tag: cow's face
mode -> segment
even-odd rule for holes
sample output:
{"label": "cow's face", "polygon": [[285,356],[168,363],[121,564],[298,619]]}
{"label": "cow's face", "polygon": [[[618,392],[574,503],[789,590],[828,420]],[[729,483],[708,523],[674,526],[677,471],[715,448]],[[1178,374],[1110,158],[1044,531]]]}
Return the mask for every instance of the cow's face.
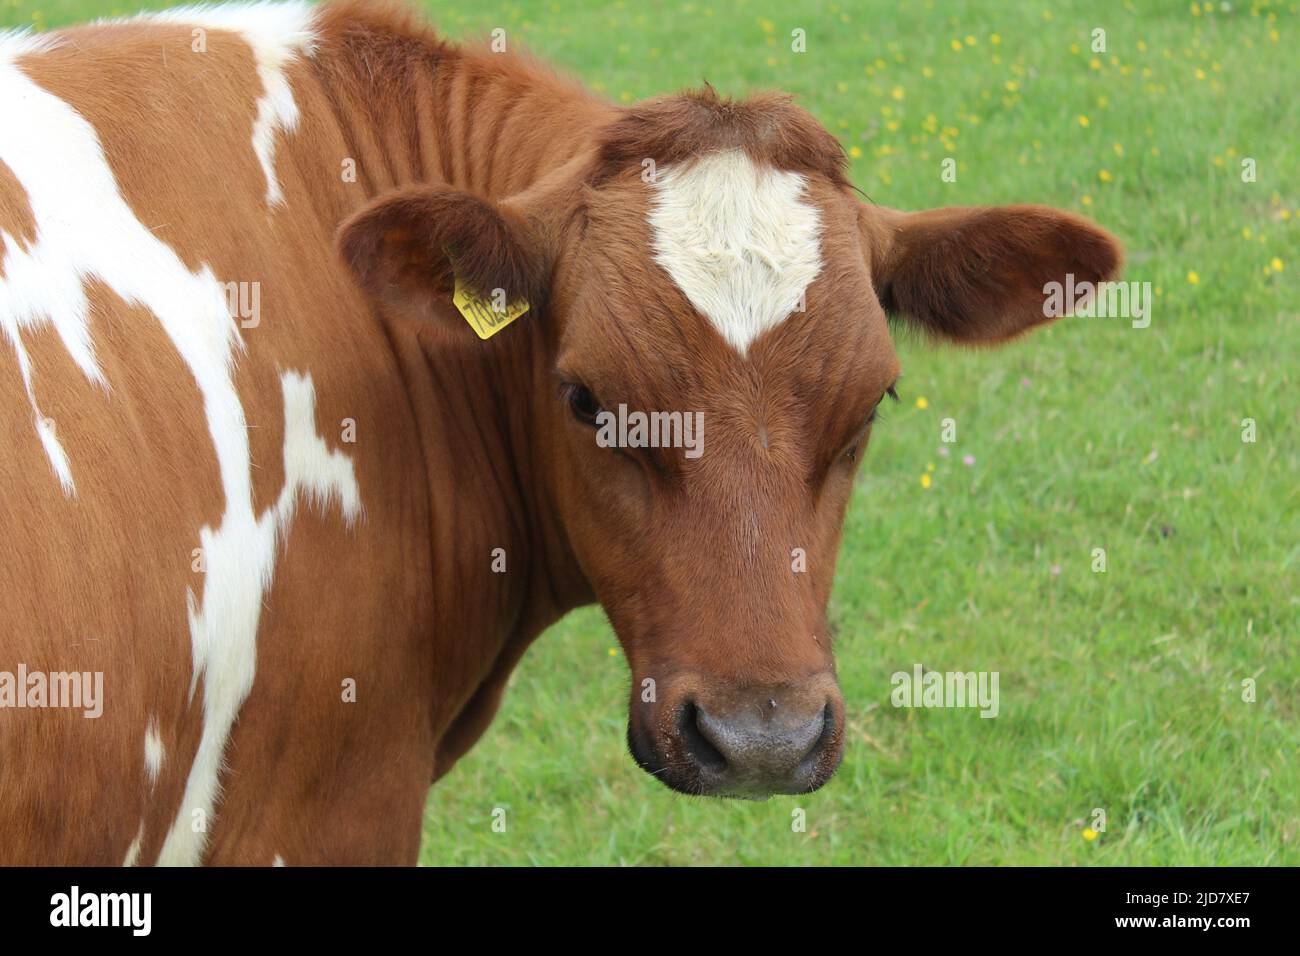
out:
{"label": "cow's face", "polygon": [[[555,274],[555,302],[565,317],[554,360],[550,433],[563,449],[553,473],[559,506],[577,557],[616,629],[632,669],[628,745],[641,766],[668,785],[690,793],[753,795],[812,790],[828,779],[841,758],[844,704],[836,683],[826,611],[845,506],[869,436],[872,415],[898,378],[898,362],[860,250],[856,205],[823,180],[761,168],[737,150],[665,168],[648,184],[636,176],[604,184],[587,204],[583,233]],[[658,447],[636,447],[634,412],[659,425]]]}
{"label": "cow's face", "polygon": [[[455,247],[461,279],[545,301],[545,334],[532,336],[534,464],[582,574],[610,617],[632,667],[628,745],[640,765],[670,787],[689,793],[756,797],[816,789],[830,777],[841,758],[846,709],[835,679],[826,611],[845,508],[881,401],[888,401],[900,372],[886,320],[887,310],[949,340],[998,343],[1044,321],[1043,285],[1054,280],[1098,281],[1116,271],[1120,250],[1108,235],[1076,217],[1039,207],[954,209],[909,215],[859,203],[838,173],[838,146],[805,115],[778,101],[763,108],[785,110],[812,158],[788,162],[746,143],[673,157],[672,146],[641,142],[603,151],[604,169],[566,187],[547,188],[495,209],[438,191],[382,201],[345,228],[343,250],[366,285],[375,285],[366,265],[389,240],[404,250],[388,260],[411,267],[410,237],[433,220],[473,224],[422,242]],[[647,176],[637,153],[661,159]]]}

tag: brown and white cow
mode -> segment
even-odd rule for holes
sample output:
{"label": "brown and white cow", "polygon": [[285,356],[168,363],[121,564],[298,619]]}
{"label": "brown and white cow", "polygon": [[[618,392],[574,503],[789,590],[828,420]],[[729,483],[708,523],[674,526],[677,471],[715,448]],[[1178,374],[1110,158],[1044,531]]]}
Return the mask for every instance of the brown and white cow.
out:
{"label": "brown and white cow", "polygon": [[[900,374],[886,314],[958,343],[1000,343],[1044,321],[1042,286],[1053,279],[1102,280],[1117,271],[1120,248],[1104,231],[1070,214],[1032,206],[897,212],[855,198],[838,142],[782,95],[727,101],[707,89],[618,109],[516,53],[449,46],[402,8],[348,1],[317,8],[298,2],[192,9],[38,36],[0,35],[0,862],[84,864],[411,863],[417,858],[426,790],[480,737],[528,643],[573,606],[602,603],[632,665],[629,743],[638,764],[684,793],[756,796],[812,790],[828,780],[841,757],[845,707],[836,684],[825,615],[844,510],[876,407]],[[708,440],[698,456],[673,447],[600,447],[597,417],[617,407],[702,415]],[[473,295],[529,304],[523,316],[483,340],[451,302],[454,282]],[[103,677],[98,718],[59,704],[55,674]]]}

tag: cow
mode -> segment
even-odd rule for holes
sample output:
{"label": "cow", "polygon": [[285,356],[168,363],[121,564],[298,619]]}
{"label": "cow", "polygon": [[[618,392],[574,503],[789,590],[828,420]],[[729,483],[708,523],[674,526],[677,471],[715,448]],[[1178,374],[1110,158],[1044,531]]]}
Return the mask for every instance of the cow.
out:
{"label": "cow", "polygon": [[[846,507],[877,409],[901,374],[889,322],[974,347],[1008,341],[1045,322],[1044,284],[1107,280],[1120,268],[1119,242],[1083,217],[1035,205],[896,211],[855,193],[840,143],[786,95],[722,96],[709,86],[620,107],[509,47],[450,44],[408,8],[383,1],[283,2],[177,9],[43,34],[0,34],[0,701],[0,863],[112,865],[414,864],[427,792],[482,735],[529,643],[574,607],[600,603],[631,668],[627,741],[637,765],[683,794],[760,798],[821,788],[841,761],[846,721],[825,614]],[[679,442],[597,441],[617,408],[700,422],[694,453]]]}

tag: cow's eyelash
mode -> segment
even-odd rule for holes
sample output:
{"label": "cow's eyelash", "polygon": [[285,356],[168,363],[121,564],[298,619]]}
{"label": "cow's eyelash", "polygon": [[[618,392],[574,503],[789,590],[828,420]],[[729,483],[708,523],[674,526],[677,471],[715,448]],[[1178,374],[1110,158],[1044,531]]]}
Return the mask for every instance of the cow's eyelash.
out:
{"label": "cow's eyelash", "polygon": [[568,406],[573,417],[584,424],[595,427],[597,423],[597,417],[602,409],[599,401],[591,390],[580,383],[571,381],[561,381],[560,392],[562,399]]}
{"label": "cow's eyelash", "polygon": [[887,396],[896,403],[900,401],[899,397],[896,390],[896,386],[890,385],[877,403],[873,408],[866,421],[867,426],[873,424],[882,418],[882,407],[884,399]]}
{"label": "cow's eyelash", "polygon": [[896,389],[896,385],[891,385],[886,390],[869,414],[862,427],[863,434],[846,450],[844,457],[850,462],[856,461],[866,430],[882,419],[881,408],[886,395],[898,403],[899,399]]}

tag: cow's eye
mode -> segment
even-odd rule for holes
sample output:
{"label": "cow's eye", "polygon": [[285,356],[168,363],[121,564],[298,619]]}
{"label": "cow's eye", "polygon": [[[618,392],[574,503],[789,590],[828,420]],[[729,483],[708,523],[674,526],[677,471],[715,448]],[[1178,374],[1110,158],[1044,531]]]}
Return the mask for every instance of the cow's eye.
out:
{"label": "cow's eye", "polygon": [[855,462],[866,439],[866,434],[875,418],[874,412],[857,437],[849,446],[844,453],[844,459],[849,463]]}
{"label": "cow's eye", "polygon": [[899,399],[894,386],[890,386],[872,409],[857,436],[844,453],[845,460],[851,463],[855,461],[868,432],[871,426],[880,418],[881,406],[886,396],[892,398],[896,403]]}
{"label": "cow's eye", "polygon": [[595,427],[597,415],[602,411],[599,402],[591,391],[585,386],[575,383],[566,383],[563,387],[564,396],[575,419],[582,423]]}
{"label": "cow's eye", "polygon": [[864,443],[868,432],[878,416],[878,407],[873,409],[853,440],[844,453],[844,460],[849,463],[855,462]]}

